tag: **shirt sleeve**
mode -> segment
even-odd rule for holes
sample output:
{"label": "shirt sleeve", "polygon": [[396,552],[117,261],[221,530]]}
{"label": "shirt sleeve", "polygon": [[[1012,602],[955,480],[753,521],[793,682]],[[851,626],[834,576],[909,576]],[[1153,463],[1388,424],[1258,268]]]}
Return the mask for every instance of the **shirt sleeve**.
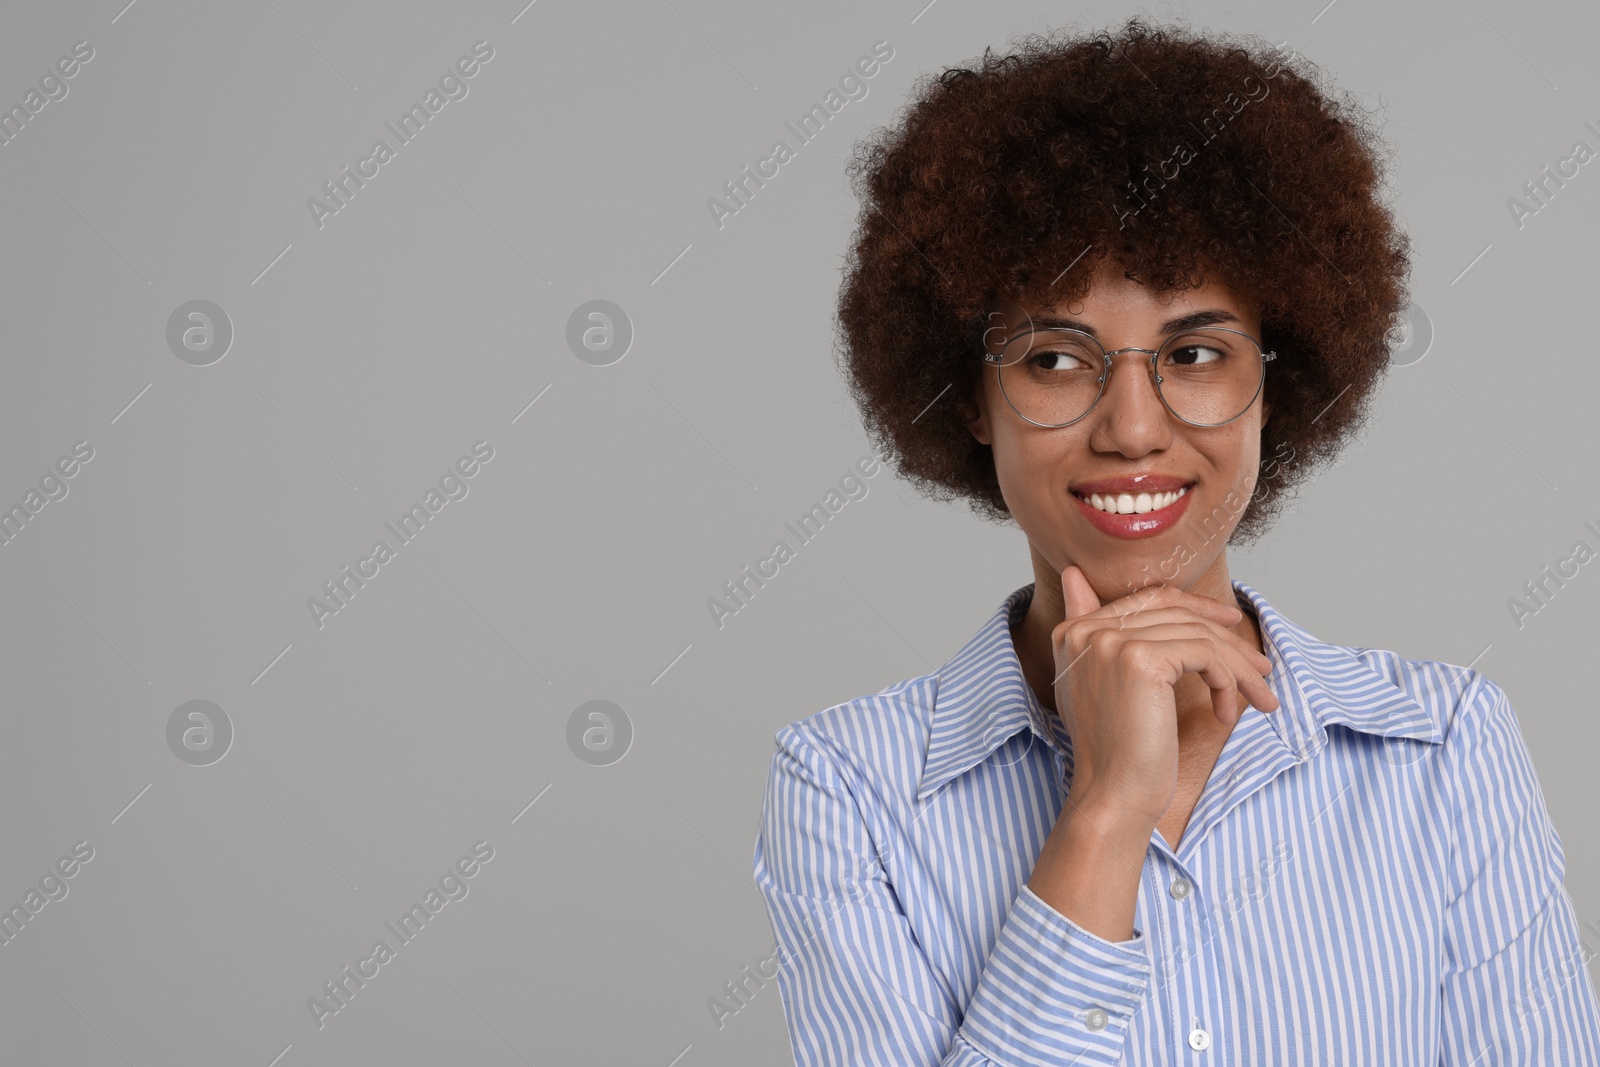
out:
{"label": "shirt sleeve", "polygon": [[1441,1066],[1456,1067],[1545,1063],[1600,1067],[1600,1006],[1586,966],[1596,952],[1582,942],[1570,897],[1563,886],[1564,852],[1550,818],[1514,713],[1505,692],[1486,679],[1476,698],[1459,712],[1448,739],[1452,800],[1452,900],[1447,907],[1444,929]]}
{"label": "shirt sleeve", "polygon": [[957,1004],[947,980],[930,964],[908,923],[856,800],[832,761],[791,726],[778,731],[754,856],[754,870],[778,944],[778,985],[797,1067],[1045,1067],[1049,1065],[1108,1066],[1119,1063],[1131,1018],[1145,995],[1151,970],[1141,930],[1129,942],[1110,942],[1079,927],[1024,886],[1010,910],[968,1005]]}

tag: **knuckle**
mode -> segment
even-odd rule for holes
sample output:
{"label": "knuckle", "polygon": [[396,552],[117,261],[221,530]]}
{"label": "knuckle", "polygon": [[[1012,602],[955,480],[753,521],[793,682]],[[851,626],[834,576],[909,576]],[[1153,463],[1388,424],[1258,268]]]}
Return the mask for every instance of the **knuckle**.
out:
{"label": "knuckle", "polygon": [[1081,650],[1096,630],[1093,623],[1085,619],[1066,620],[1052,631],[1060,647],[1076,652]]}
{"label": "knuckle", "polygon": [[1117,630],[1109,628],[1102,628],[1092,631],[1086,638],[1086,646],[1097,654],[1113,653],[1122,643]]}
{"label": "knuckle", "polygon": [[1169,604],[1179,597],[1179,592],[1175,587],[1162,584],[1157,584],[1146,587],[1148,602],[1153,605],[1160,605]]}
{"label": "knuckle", "polygon": [[1119,663],[1136,670],[1146,667],[1150,663],[1156,648],[1156,643],[1148,640],[1134,638],[1123,643],[1113,651]]}

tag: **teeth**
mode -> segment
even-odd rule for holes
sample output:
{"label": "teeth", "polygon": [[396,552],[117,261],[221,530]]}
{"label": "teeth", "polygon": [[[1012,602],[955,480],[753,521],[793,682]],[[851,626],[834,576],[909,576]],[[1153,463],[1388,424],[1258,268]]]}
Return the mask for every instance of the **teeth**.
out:
{"label": "teeth", "polygon": [[1091,494],[1086,497],[1079,495],[1099,511],[1117,514],[1142,514],[1167,507],[1187,493],[1188,486],[1175,491],[1152,494],[1147,493],[1131,494]]}

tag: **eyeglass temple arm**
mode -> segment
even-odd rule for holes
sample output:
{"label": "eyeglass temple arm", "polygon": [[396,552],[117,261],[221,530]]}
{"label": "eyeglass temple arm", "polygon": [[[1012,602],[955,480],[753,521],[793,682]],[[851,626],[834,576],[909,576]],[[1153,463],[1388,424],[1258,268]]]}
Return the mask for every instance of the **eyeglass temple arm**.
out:
{"label": "eyeglass temple arm", "polygon": [[[997,353],[984,352],[982,354],[982,360],[987,363],[1000,363],[1003,359],[1003,354]],[[1271,361],[1277,359],[1277,352],[1261,352],[1261,358],[1263,362]]]}

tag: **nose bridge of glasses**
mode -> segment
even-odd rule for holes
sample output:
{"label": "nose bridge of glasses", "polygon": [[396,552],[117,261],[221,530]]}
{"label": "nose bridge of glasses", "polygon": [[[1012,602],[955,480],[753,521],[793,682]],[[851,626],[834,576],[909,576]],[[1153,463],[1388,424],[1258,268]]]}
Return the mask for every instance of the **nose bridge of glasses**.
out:
{"label": "nose bridge of glasses", "polygon": [[1102,351],[1106,359],[1105,380],[1102,384],[1102,393],[1110,392],[1115,374],[1116,357],[1127,353],[1126,362],[1135,370],[1142,364],[1146,372],[1143,376],[1158,397],[1160,392],[1155,367],[1155,359],[1160,350],[1130,346],[1118,349]]}

